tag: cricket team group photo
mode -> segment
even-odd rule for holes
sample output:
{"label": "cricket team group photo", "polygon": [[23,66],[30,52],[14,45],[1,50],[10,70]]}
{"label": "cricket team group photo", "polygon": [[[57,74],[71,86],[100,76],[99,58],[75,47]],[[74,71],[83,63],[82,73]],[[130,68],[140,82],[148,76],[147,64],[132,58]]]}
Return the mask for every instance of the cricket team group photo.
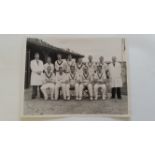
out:
{"label": "cricket team group photo", "polygon": [[[128,114],[127,91],[127,70],[126,61],[121,60],[122,58],[122,45],[125,49],[123,39],[118,39],[110,42],[110,39],[104,40],[106,44],[104,46],[110,51],[112,44],[117,47],[112,47],[114,52],[108,53],[108,59],[104,53],[105,50],[101,41],[100,45],[96,40],[89,44],[92,48],[96,46],[94,42],[99,46],[103,47],[103,53],[101,50],[100,54],[95,55],[95,49],[93,54],[84,52],[80,52],[80,48],[83,49],[89,46],[87,42],[86,47],[82,47],[79,48],[79,52],[75,52],[69,48],[62,48],[54,46],[44,41],[39,39],[29,38],[27,41],[26,55],[25,76],[25,82],[24,115],[41,115],[64,114],[100,114],[105,113],[109,114],[109,110],[111,114]],[[79,42],[81,41],[81,46],[83,45],[86,40],[80,41],[74,41],[75,47],[79,47]],[[118,54],[115,50],[118,46],[121,49]],[[73,42],[69,45],[73,46]]]}

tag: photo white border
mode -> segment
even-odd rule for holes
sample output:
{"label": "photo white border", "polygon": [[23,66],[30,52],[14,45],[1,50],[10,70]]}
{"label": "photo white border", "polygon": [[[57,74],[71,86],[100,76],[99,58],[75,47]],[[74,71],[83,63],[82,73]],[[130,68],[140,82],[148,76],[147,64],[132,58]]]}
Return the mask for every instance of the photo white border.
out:
{"label": "photo white border", "polygon": [[[129,67],[129,50],[128,43],[127,39],[125,35],[117,34],[119,35],[103,34],[29,34],[24,34],[23,37],[23,49],[21,49],[22,53],[22,57],[21,74],[21,92],[20,90],[21,96],[21,105],[20,116],[21,120],[38,120],[57,119],[61,119],[61,118],[74,116],[75,117],[99,117],[110,118],[118,120],[130,120],[131,114],[131,103],[130,81],[129,76],[130,78]],[[42,38],[57,38],[55,37],[62,38],[79,38],[77,37],[82,38],[124,38],[126,39],[127,57],[126,68],[127,66],[127,90],[128,96],[127,94],[128,108],[128,114],[88,114],[62,114],[44,115],[24,115],[24,95],[25,71],[26,53],[26,47],[27,39],[28,37],[44,39]]]}

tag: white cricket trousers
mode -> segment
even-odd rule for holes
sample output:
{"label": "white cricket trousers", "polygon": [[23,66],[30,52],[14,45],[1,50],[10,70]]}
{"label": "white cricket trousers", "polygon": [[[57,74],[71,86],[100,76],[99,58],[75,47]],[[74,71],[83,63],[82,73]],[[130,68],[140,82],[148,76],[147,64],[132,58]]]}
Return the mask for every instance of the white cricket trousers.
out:
{"label": "white cricket trousers", "polygon": [[83,90],[86,86],[87,87],[90,97],[93,97],[93,91],[92,84],[88,83],[90,84],[80,84],[79,87],[79,98],[82,99]]}
{"label": "white cricket trousers", "polygon": [[51,100],[53,100],[54,96],[54,91],[55,85],[52,83],[47,83],[41,86],[41,90],[44,96],[44,100],[45,98],[47,101],[48,97],[48,88],[51,96]]}
{"label": "white cricket trousers", "polygon": [[55,88],[55,100],[58,100],[59,92],[60,87],[62,89],[63,99],[66,100],[66,84],[62,83],[56,83]]}
{"label": "white cricket trousers", "polygon": [[73,87],[75,88],[75,95],[77,99],[79,92],[79,84],[76,83],[75,85],[67,84],[66,85],[66,95],[70,100],[70,88]]}
{"label": "white cricket trousers", "polygon": [[102,96],[103,99],[105,99],[106,91],[106,85],[104,84],[95,84],[94,87],[94,93],[96,101],[98,98],[98,92],[99,88],[101,88]]}

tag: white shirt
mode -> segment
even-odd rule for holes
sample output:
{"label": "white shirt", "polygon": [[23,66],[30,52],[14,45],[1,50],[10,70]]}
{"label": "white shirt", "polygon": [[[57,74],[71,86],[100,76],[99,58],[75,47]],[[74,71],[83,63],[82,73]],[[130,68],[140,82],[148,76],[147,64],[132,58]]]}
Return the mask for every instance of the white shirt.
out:
{"label": "white shirt", "polygon": [[91,62],[87,62],[86,65],[88,68],[89,74],[91,75],[95,73],[96,67],[95,63],[93,62],[89,63]]}
{"label": "white shirt", "polygon": [[[98,62],[97,65],[101,65],[102,67],[102,69],[105,73],[108,69],[108,65],[105,63]],[[97,69],[97,68],[96,67],[96,69]]]}
{"label": "white shirt", "polygon": [[64,73],[60,74],[59,71],[56,75],[56,83],[60,83],[58,84],[64,83],[68,80],[67,75]]}
{"label": "white shirt", "polygon": [[54,64],[50,63],[51,64],[47,63],[45,64],[44,65],[44,69],[46,72],[49,65],[51,68],[51,72],[54,72]]}
{"label": "white shirt", "polygon": [[80,75],[84,74],[83,73],[83,69],[84,65],[83,63],[79,64],[80,63],[76,63],[76,72]]}
{"label": "white shirt", "polygon": [[96,72],[94,76],[94,79],[96,83],[102,83],[106,80],[106,76],[104,72],[98,73],[100,72]]}
{"label": "white shirt", "polygon": [[66,61],[62,59],[60,60],[62,61],[56,60],[55,63],[55,69],[57,73],[59,71],[59,67],[62,67],[64,71],[66,65]]}
{"label": "white shirt", "polygon": [[68,76],[69,81],[71,85],[74,85],[77,81],[78,79],[79,81],[79,75],[77,73],[71,74],[73,73],[69,73]]}
{"label": "white shirt", "polygon": [[75,59],[71,59],[73,60],[68,61],[70,60],[66,60],[66,72],[69,73],[70,71],[70,67],[71,65],[75,66]]}
{"label": "white shirt", "polygon": [[87,84],[91,82],[92,80],[92,78],[89,73],[87,74],[84,73],[81,75],[82,83],[86,83]]}
{"label": "white shirt", "polygon": [[49,73],[45,71],[43,77],[43,83],[55,83],[55,74],[52,72]]}

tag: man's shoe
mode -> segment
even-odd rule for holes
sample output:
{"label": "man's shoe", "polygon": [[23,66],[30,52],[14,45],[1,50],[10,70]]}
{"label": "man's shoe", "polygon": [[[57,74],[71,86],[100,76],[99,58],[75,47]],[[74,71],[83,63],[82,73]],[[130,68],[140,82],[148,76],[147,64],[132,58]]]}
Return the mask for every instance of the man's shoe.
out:
{"label": "man's shoe", "polygon": [[32,99],[35,99],[36,97],[37,96],[32,96]]}
{"label": "man's shoe", "polygon": [[90,97],[91,102],[93,99],[93,97]]}

